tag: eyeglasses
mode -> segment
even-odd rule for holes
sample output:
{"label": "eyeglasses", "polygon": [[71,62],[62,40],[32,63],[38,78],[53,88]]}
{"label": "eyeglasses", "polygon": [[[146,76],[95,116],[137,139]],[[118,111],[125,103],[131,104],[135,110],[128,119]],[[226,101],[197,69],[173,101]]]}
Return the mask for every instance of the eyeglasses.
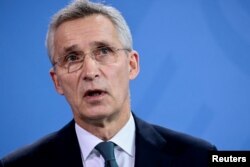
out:
{"label": "eyeglasses", "polygon": [[103,46],[102,47],[98,47],[92,50],[88,53],[79,52],[71,52],[65,56],[59,57],[55,63],[54,62],[53,66],[57,65],[64,68],[68,70],[68,73],[71,73],[80,70],[83,66],[84,63],[83,63],[86,56],[88,54],[90,55],[90,57],[98,63],[104,65],[106,65],[114,63],[117,61],[117,52],[120,51],[131,51],[130,49],[124,48],[119,48]]}

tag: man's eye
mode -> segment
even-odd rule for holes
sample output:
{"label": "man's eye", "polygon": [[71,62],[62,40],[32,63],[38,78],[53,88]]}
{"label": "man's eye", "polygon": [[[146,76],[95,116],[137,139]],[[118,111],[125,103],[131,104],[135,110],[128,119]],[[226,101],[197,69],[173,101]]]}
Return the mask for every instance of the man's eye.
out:
{"label": "man's eye", "polygon": [[65,63],[78,61],[80,58],[80,56],[74,53],[71,53],[67,55],[64,60]]}
{"label": "man's eye", "polygon": [[97,53],[100,55],[104,55],[102,56],[108,55],[114,51],[110,48],[108,47],[101,47],[97,49]]}

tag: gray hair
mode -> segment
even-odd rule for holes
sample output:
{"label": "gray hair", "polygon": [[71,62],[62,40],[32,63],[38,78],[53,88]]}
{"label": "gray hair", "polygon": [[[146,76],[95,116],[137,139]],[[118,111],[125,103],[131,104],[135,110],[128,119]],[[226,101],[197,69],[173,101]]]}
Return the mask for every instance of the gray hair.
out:
{"label": "gray hair", "polygon": [[67,6],[59,11],[52,17],[47,34],[46,41],[46,45],[48,52],[49,58],[52,64],[53,64],[54,48],[54,34],[57,28],[63,23],[67,21],[74,20],[79,18],[83,18],[91,15],[98,14],[102,15],[108,18],[113,24],[118,34],[119,39],[123,46],[128,49],[132,50],[132,36],[129,28],[125,20],[119,11],[113,7],[98,3],[89,2],[88,0],[75,0],[75,1],[71,3]]}

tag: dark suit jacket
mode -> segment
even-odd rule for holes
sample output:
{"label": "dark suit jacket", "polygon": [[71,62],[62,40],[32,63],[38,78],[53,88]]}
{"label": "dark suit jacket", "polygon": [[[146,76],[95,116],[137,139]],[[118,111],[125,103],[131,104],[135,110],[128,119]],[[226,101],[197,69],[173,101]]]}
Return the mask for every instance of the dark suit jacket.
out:
{"label": "dark suit jacket", "polygon": [[[215,147],[205,141],[177,132],[158,126],[147,123],[134,116],[136,127],[136,148],[135,167],[204,167],[208,166],[209,152],[211,150],[216,150]],[[2,159],[0,163],[3,167],[83,167],[82,163],[80,149],[76,135],[74,125],[74,121],[72,121],[60,130],[43,138],[39,141],[7,156]]]}

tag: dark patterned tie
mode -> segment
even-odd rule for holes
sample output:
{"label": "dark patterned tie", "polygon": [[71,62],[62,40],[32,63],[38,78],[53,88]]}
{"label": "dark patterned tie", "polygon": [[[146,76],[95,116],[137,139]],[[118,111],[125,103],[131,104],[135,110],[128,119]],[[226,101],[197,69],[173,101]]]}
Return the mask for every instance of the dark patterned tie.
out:
{"label": "dark patterned tie", "polygon": [[100,143],[95,147],[100,153],[103,157],[105,161],[105,167],[118,167],[115,157],[114,152],[114,143],[112,142],[102,142]]}

